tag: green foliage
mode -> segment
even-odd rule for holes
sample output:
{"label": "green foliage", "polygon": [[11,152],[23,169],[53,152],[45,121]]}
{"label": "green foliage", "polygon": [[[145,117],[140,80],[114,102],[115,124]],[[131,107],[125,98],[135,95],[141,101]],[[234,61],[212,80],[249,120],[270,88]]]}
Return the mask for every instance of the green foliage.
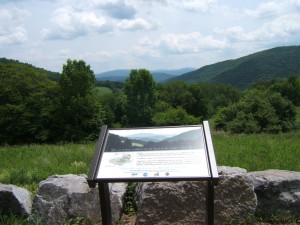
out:
{"label": "green foliage", "polygon": [[30,221],[24,216],[19,216],[12,214],[7,215],[0,212],[0,224],[3,225],[43,225],[39,222],[33,223]]}
{"label": "green foliage", "polygon": [[296,112],[292,103],[288,100],[284,98],[278,93],[268,91],[250,90],[245,92],[241,100],[238,102],[220,110],[215,121],[217,129],[222,129],[234,133],[263,133],[261,132],[274,133],[285,132],[294,129],[296,124],[295,121]]}
{"label": "green foliage", "polygon": [[175,81],[177,82],[173,82],[162,85],[159,85],[159,96],[160,100],[161,100],[168,103],[174,108],[181,106],[181,107],[186,109],[192,103],[193,99],[192,93],[188,90],[188,85],[186,84],[182,81]]}
{"label": "green foliage", "polygon": [[299,106],[300,106],[300,77],[292,76],[291,76],[286,79],[276,80],[269,88],[270,90],[278,92],[283,96],[292,101],[294,105]]}
{"label": "green foliage", "polygon": [[132,69],[129,76],[126,80],[124,88],[124,93],[127,97],[127,108],[126,113],[129,125],[134,126],[144,126],[151,125],[153,113],[153,109],[155,105],[157,99],[156,90],[156,84],[150,72],[145,69],[140,69],[138,70]]}
{"label": "green foliage", "polygon": [[60,74],[57,72],[48,71],[42,68],[38,68],[29,64],[20,62],[21,61],[9,59],[4,58],[0,58],[0,65],[4,65],[4,66],[8,65],[8,64],[12,66],[16,66],[20,68],[27,69],[34,71],[36,71],[36,73],[41,74],[49,79],[54,81],[58,81],[60,77]]}
{"label": "green foliage", "polygon": [[181,107],[177,107],[179,108],[170,108],[163,112],[156,113],[153,118],[153,122],[155,126],[159,126],[186,125],[190,125],[199,124],[201,123],[200,119],[189,114]]}
{"label": "green foliage", "polygon": [[95,82],[95,77],[93,72],[85,62],[81,60],[78,61],[74,60],[67,60],[67,64],[64,65],[61,77],[59,81],[60,93],[60,104],[59,104],[56,116],[57,120],[57,132],[59,135],[60,140],[67,141],[72,141],[91,140],[95,139],[104,120],[104,115],[102,106],[97,95],[94,82]]}
{"label": "green foliage", "polygon": [[127,99],[126,95],[122,94],[113,94],[112,93],[108,94],[102,95],[100,100],[103,106],[105,117],[104,123],[110,127],[121,127],[127,124],[126,109],[127,111]]}
{"label": "green foliage", "polygon": [[37,142],[42,142],[51,138],[52,134],[51,126],[54,122],[52,116],[56,108],[58,92],[58,87],[56,83],[48,79],[46,75],[41,73],[30,66],[25,66],[21,64],[11,63],[4,64],[0,64],[0,128],[1,132],[0,137],[0,144],[6,143],[11,144]]}
{"label": "green foliage", "polygon": [[192,104],[186,109],[188,113],[195,116],[199,116],[205,119],[208,119],[215,114],[219,109],[227,106],[239,101],[241,95],[241,91],[234,87],[229,85],[219,84],[194,84],[189,86],[189,89],[192,94]]}
{"label": "green foliage", "polygon": [[71,219],[67,221],[64,225],[93,225],[93,223],[91,219],[89,218],[81,217],[77,217],[72,219]]}
{"label": "green foliage", "polygon": [[137,183],[129,183],[126,191],[124,204],[124,208],[123,210],[124,214],[128,215],[132,215],[134,214],[136,210],[134,206],[134,198],[135,192],[137,185]]}
{"label": "green foliage", "polygon": [[[198,118],[198,121],[209,118],[216,113],[218,109],[226,106],[238,101],[240,97],[240,91],[233,87],[228,85],[212,84],[196,84],[188,85],[181,81],[177,81],[164,84],[160,84],[158,87],[158,92],[159,104],[156,105],[156,114],[154,119],[157,123],[155,124],[168,124],[171,120],[166,114],[172,113],[173,117],[177,117],[175,111],[182,113],[182,108],[190,117]],[[165,117],[168,121],[164,122],[162,121]],[[164,109],[160,109],[163,105],[161,104],[165,104]],[[194,123],[194,119],[191,119],[190,123]],[[160,116],[164,117],[162,118],[156,118]],[[174,123],[178,124],[178,120]],[[181,107],[181,110],[176,109]],[[167,113],[166,110],[170,110]]]}

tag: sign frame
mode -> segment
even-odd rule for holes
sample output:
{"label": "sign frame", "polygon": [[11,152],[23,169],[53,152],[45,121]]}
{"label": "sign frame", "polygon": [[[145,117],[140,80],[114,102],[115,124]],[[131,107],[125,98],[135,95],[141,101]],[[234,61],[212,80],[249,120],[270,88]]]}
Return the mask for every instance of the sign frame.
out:
{"label": "sign frame", "polygon": [[[109,130],[107,125],[102,126],[101,129],[96,147],[96,151],[92,160],[87,180],[88,184],[91,188],[95,188],[98,183],[102,218],[102,223],[109,225],[112,223],[111,214],[111,210],[109,192],[108,183],[121,182],[157,182],[180,181],[207,181],[207,194],[206,198],[207,210],[207,224],[212,225],[214,220],[214,186],[218,185],[219,178],[213,145],[208,121],[203,121],[202,125],[173,126],[153,127],[132,128],[110,129]],[[142,177],[102,177],[98,177],[99,172],[104,154],[106,153],[106,146],[110,132],[114,130],[121,130],[125,131],[134,130],[176,128],[195,128],[197,127],[202,128],[203,144],[205,153],[208,172],[208,176],[178,176],[150,177],[146,176]]]}

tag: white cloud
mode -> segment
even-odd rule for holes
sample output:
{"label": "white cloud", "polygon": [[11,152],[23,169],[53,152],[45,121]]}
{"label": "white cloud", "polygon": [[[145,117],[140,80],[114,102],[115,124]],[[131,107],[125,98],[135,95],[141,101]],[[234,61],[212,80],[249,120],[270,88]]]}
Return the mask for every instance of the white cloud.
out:
{"label": "white cloud", "polygon": [[187,10],[199,12],[206,12],[208,11],[215,5],[216,1],[214,0],[189,0],[181,1],[179,0],[177,3],[180,8],[180,6]]}
{"label": "white cloud", "polygon": [[[214,8],[216,5],[217,1],[215,0],[169,0],[154,0],[148,1],[150,0],[144,0],[143,3],[147,3],[151,6],[155,5],[156,3],[156,7],[158,5],[170,8],[170,7],[176,9],[174,10],[183,9],[188,11],[197,12],[203,12],[201,13],[207,12]],[[140,0],[136,0],[138,1]]]}
{"label": "white cloud", "polygon": [[283,1],[275,0],[274,1],[264,2],[258,5],[256,9],[250,10],[245,10],[246,15],[256,18],[261,19],[269,19],[274,18],[276,17],[298,12],[300,11],[300,0],[287,0]]}
{"label": "white cloud", "polygon": [[42,30],[42,36],[46,39],[73,39],[77,37],[86,35],[89,32],[97,32],[101,33],[110,31],[112,28],[109,22],[106,18],[102,17],[97,17],[95,13],[91,11],[79,11],[73,8],[68,6],[69,7],[60,8],[55,11],[51,19],[52,23],[57,27],[53,30],[47,29]]}
{"label": "white cloud", "polygon": [[19,44],[26,42],[28,40],[26,28],[25,30],[23,23],[26,18],[30,15],[28,11],[18,8],[14,7],[12,8],[4,8],[0,9],[0,45],[4,45]]}
{"label": "white cloud", "polygon": [[4,32],[0,30],[0,45],[5,45],[20,44],[26,42],[28,39],[26,30],[22,27],[16,27],[10,29],[6,32]]}
{"label": "white cloud", "polygon": [[282,12],[282,8],[280,5],[280,4],[273,2],[263,2],[265,3],[261,3],[255,10],[246,10],[246,14],[250,16],[252,16],[258,18],[267,18],[274,17],[278,15]]}
{"label": "white cloud", "polygon": [[164,51],[170,53],[177,54],[181,54],[198,53],[204,50],[215,49],[222,49],[226,47],[227,47],[227,43],[225,41],[216,39],[214,37],[210,36],[205,36],[198,32],[190,32],[192,33],[174,34],[166,34],[162,35],[156,43],[156,45]]}
{"label": "white cloud", "polygon": [[138,19],[130,20],[123,20],[117,23],[117,27],[122,30],[128,30],[132,31],[139,30],[146,30],[155,29],[156,27],[156,26],[151,24],[145,20],[141,18],[136,18]]}
{"label": "white cloud", "polygon": [[254,31],[245,31],[242,26],[237,26],[229,28],[225,30],[216,30],[217,33],[222,33],[226,35],[231,41],[238,42],[240,41],[245,42],[262,42],[275,43],[279,41],[283,41],[286,39],[290,39],[293,37],[299,37],[300,33],[300,14],[291,14],[289,15],[280,16],[272,21],[267,22],[263,24]]}

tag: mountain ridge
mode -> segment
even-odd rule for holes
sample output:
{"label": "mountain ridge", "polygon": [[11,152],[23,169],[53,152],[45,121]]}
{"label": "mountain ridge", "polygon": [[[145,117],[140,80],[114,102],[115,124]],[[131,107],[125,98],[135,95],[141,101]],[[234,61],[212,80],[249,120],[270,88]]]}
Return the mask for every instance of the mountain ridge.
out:
{"label": "mountain ridge", "polygon": [[245,89],[257,82],[286,77],[292,75],[300,76],[300,46],[284,46],[282,47],[277,47],[254,53],[235,59],[218,62],[213,64],[204,66],[198,69],[167,80],[167,82],[182,80],[188,83],[208,82],[213,83],[223,83],[230,84],[239,88]]}

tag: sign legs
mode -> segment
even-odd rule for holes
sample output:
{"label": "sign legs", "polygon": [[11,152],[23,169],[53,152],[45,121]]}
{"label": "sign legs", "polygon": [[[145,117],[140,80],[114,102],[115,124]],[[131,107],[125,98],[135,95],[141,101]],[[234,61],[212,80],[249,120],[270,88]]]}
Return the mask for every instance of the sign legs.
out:
{"label": "sign legs", "polygon": [[214,186],[213,181],[209,180],[207,182],[207,188],[206,205],[207,203],[206,210],[206,216],[207,224],[209,225],[213,225],[214,223]]}
{"label": "sign legs", "polygon": [[108,183],[98,183],[99,193],[100,198],[100,202],[102,221],[102,225],[112,225],[112,218],[111,207],[110,196],[109,187]]}

